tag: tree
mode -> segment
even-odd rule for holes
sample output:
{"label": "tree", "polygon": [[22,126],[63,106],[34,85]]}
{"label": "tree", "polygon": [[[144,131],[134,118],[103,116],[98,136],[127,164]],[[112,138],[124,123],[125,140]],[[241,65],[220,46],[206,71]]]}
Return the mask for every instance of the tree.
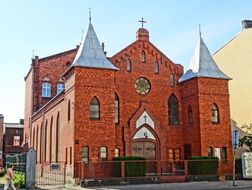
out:
{"label": "tree", "polygon": [[249,149],[251,152],[252,150],[252,136],[245,136],[239,140],[240,144],[240,146],[246,145]]}

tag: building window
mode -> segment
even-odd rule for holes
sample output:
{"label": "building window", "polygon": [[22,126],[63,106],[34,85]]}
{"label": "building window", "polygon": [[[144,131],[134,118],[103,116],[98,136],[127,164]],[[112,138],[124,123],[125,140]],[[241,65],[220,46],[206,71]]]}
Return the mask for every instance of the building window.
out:
{"label": "building window", "polygon": [[100,150],[100,157],[101,161],[106,161],[107,159],[107,147],[101,147]]}
{"label": "building window", "polygon": [[168,152],[168,160],[173,160],[174,149],[173,151],[173,149],[169,149]]}
{"label": "building window", "polygon": [[174,74],[170,74],[170,86],[173,87],[174,87],[175,83],[174,78]]}
{"label": "building window", "polygon": [[119,123],[119,98],[117,94],[115,94],[115,122],[116,124]]}
{"label": "building window", "polygon": [[178,101],[175,95],[173,94],[169,97],[168,102],[168,119],[169,125],[178,125],[179,123],[179,110]]}
{"label": "building window", "polygon": [[222,147],[221,150],[221,160],[223,161],[227,161],[227,148],[226,147]]}
{"label": "building window", "polygon": [[120,155],[120,149],[119,148],[115,148],[115,157],[119,157]]}
{"label": "building window", "polygon": [[42,85],[42,97],[49,98],[47,97],[51,97],[51,84],[47,82],[43,82]]}
{"label": "building window", "polygon": [[176,149],[170,148],[168,151],[168,159],[171,160],[180,160],[181,158],[181,149],[179,148],[174,148]]}
{"label": "building window", "polygon": [[132,63],[130,59],[128,57],[127,62],[127,70],[128,72],[132,71]]}
{"label": "building window", "polygon": [[84,146],[82,149],[82,161],[84,162],[88,162],[89,160],[89,147],[88,146]]}
{"label": "building window", "polygon": [[32,135],[33,143],[33,147],[35,150],[35,127],[33,130],[33,137]]}
{"label": "building window", "polygon": [[50,139],[49,144],[50,142],[50,149],[49,152],[50,150],[49,159],[50,164],[52,160],[52,139],[53,125],[53,116],[51,117],[50,130]]}
{"label": "building window", "polygon": [[193,114],[191,105],[189,105],[188,112],[188,123],[191,124],[193,123]]}
{"label": "building window", "polygon": [[14,136],[13,141],[13,145],[16,146],[20,146],[20,136]]}
{"label": "building window", "polygon": [[59,135],[60,121],[60,116],[58,111],[56,122],[56,147],[55,145],[56,151],[55,150],[56,154],[56,156],[55,160],[57,164],[59,160],[59,146],[60,148],[59,144],[60,140],[59,139],[60,136]]}
{"label": "building window", "polygon": [[174,160],[180,160],[181,158],[181,152],[180,148],[176,148],[174,151]]}
{"label": "building window", "polygon": [[67,116],[69,122],[71,118],[71,103],[69,99],[68,104],[68,110],[67,114],[68,112],[68,118]]}
{"label": "building window", "polygon": [[45,128],[44,137],[44,161],[46,161],[47,156],[46,152],[47,154],[47,125],[48,121],[46,120]]}
{"label": "building window", "polygon": [[216,104],[213,104],[211,107],[211,119],[212,123],[219,123],[219,113],[218,108]]}
{"label": "building window", "polygon": [[100,117],[100,105],[98,99],[95,97],[93,97],[90,103],[90,119],[99,119]]}
{"label": "building window", "polygon": [[67,166],[68,162],[68,148],[66,146],[66,148],[65,152],[66,150],[65,155],[65,161]]}
{"label": "building window", "polygon": [[64,89],[64,84],[62,83],[58,83],[57,86],[57,94],[61,93]]}
{"label": "building window", "polygon": [[207,150],[208,150],[208,156],[213,156],[213,147],[209,146]]}
{"label": "building window", "polygon": [[154,73],[157,73],[155,74],[159,73],[159,66],[158,62],[155,62],[154,65]]}
{"label": "building window", "polygon": [[70,146],[70,154],[69,152],[70,160],[69,158],[70,162],[70,165],[72,165],[72,146]]}
{"label": "building window", "polygon": [[144,49],[141,53],[141,62],[145,63],[146,61],[146,55]]}

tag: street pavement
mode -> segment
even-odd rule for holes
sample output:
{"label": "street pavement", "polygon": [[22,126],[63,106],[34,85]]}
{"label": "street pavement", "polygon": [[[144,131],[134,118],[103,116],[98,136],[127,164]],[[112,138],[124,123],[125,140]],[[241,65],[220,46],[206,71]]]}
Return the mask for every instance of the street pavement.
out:
{"label": "street pavement", "polygon": [[48,186],[40,187],[41,189],[64,190],[252,190],[252,180],[238,180],[240,181],[235,181],[235,186],[233,186],[233,182],[231,181],[215,182],[195,182],[175,183],[170,183],[152,184],[132,185],[116,186],[96,187],[81,188],[80,186],[76,186],[66,185],[66,187],[50,187]]}

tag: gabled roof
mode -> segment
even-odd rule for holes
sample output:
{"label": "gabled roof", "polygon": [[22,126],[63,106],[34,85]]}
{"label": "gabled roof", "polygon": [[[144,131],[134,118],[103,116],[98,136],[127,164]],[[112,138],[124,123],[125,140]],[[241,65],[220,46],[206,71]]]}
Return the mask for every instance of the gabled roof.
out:
{"label": "gabled roof", "polygon": [[79,48],[75,58],[72,64],[71,63],[71,67],[76,66],[94,68],[107,69],[118,70],[106,57],[103,51],[96,34],[92,24],[90,21],[88,29],[86,33],[83,37],[83,40]]}
{"label": "gabled roof", "polygon": [[220,70],[215,62],[212,57],[206,45],[201,37],[201,35],[199,41],[199,42],[196,48],[189,67],[189,70],[185,71],[187,72],[181,76],[179,80],[179,83],[189,80],[193,78],[204,77],[214,78],[230,80],[231,79]]}

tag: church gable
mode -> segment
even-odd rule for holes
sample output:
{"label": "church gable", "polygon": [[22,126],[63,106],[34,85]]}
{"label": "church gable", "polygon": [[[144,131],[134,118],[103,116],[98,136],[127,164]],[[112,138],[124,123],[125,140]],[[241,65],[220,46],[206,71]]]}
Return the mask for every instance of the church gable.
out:
{"label": "church gable", "polygon": [[[110,59],[114,64],[117,67],[123,70],[125,70],[129,72],[136,70],[136,68],[139,68],[139,64],[145,64],[146,71],[152,71],[156,73],[156,74],[163,71],[167,71],[176,74],[183,74],[183,68],[181,65],[173,63],[171,60],[156,47],[147,39],[147,41],[144,37],[144,40],[140,39],[138,39],[134,42],[110,58]],[[129,62],[131,62],[131,71],[129,68]]]}

